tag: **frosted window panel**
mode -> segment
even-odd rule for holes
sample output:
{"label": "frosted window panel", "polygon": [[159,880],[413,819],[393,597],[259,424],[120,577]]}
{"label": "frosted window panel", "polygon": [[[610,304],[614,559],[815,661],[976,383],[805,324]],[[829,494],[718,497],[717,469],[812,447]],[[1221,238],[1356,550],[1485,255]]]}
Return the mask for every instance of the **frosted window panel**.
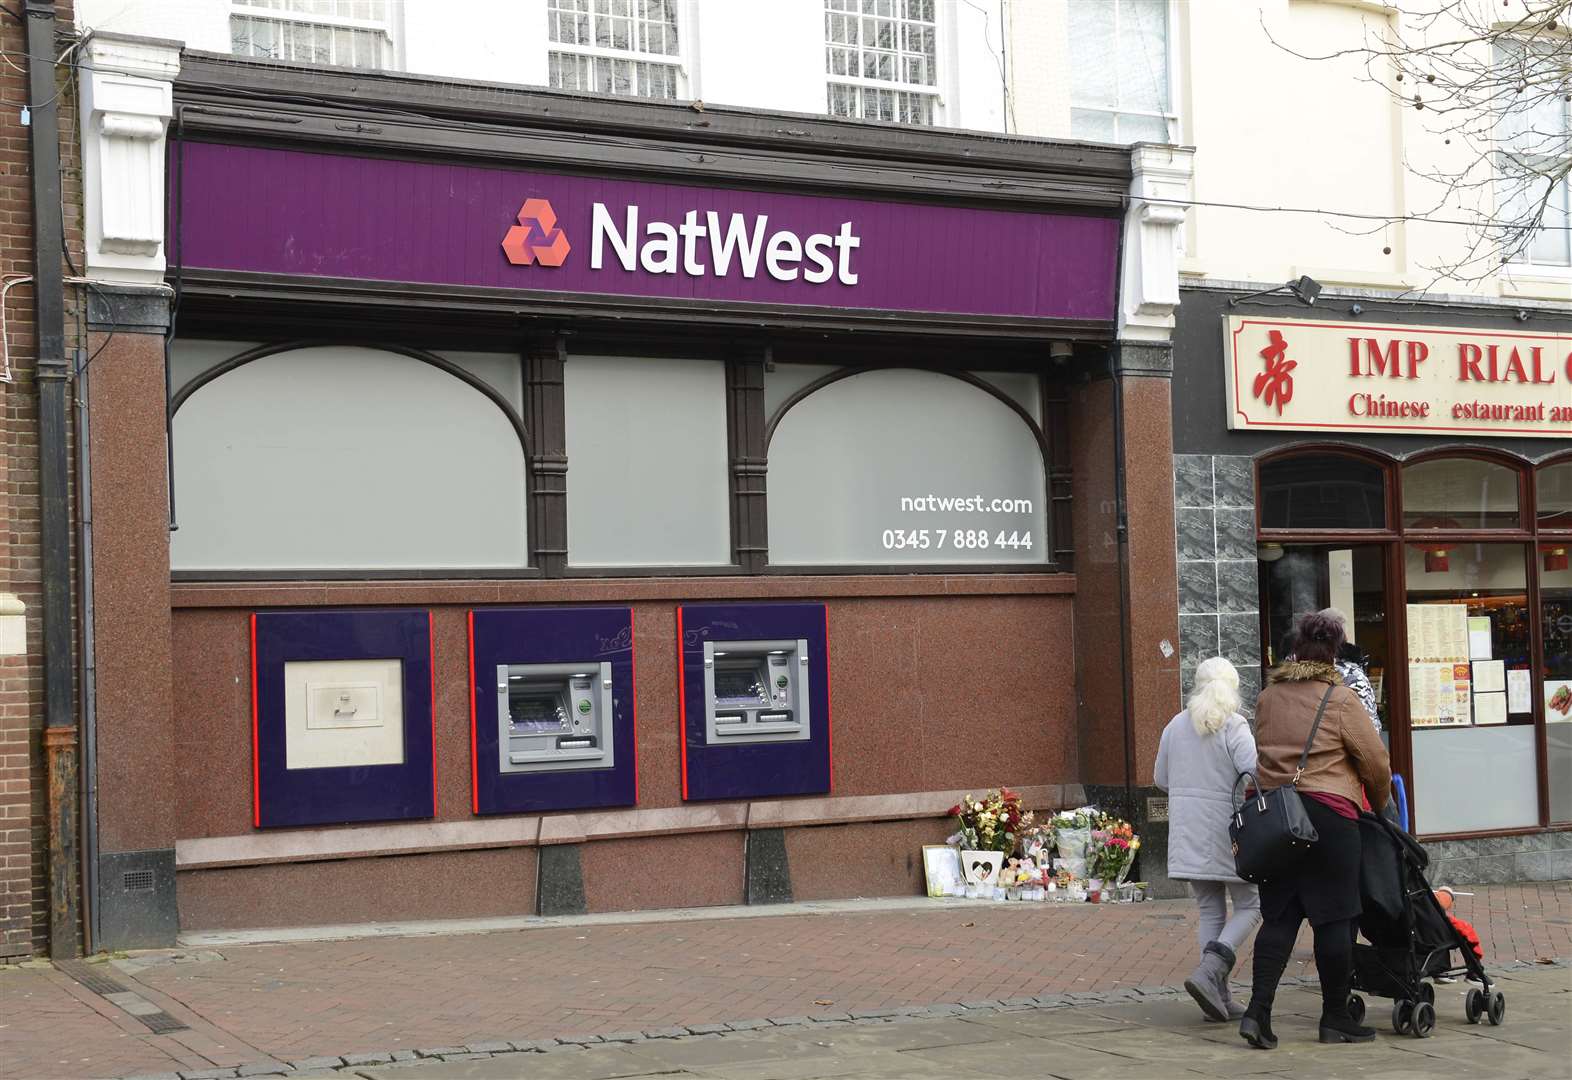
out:
{"label": "frosted window panel", "polygon": [[799,390],[817,380],[840,369],[835,365],[781,363],[765,373],[763,393],[766,419],[772,418],[784,402]]}
{"label": "frosted window panel", "polygon": [[1097,142],[1118,142],[1114,114],[1092,110],[1071,109],[1071,132],[1074,139]]}
{"label": "frosted window panel", "polygon": [[228,359],[256,347],[260,343],[190,339],[182,338],[173,347],[169,360],[172,389],[177,393],[193,379]]}
{"label": "frosted window panel", "polygon": [[[1045,476],[1041,448],[1029,427],[1009,406],[986,391],[949,376],[925,371],[897,369],[860,373],[830,384],[796,404],[780,421],[768,449],[768,505],[770,562],[779,565],[987,563],[1041,563],[1047,561]],[[905,542],[912,531],[928,530],[927,544]],[[999,546],[999,534],[1017,541],[1014,546]],[[955,500],[978,500],[974,505],[956,505]]]}
{"label": "frosted window panel", "polygon": [[1118,81],[1115,51],[1115,3],[1110,0],[1071,0],[1069,7],[1069,55],[1071,59],[1071,98],[1076,105],[1117,107],[1118,103]]}
{"label": "frosted window panel", "polygon": [[171,535],[171,563],[176,570],[245,570],[466,569],[522,567],[527,564],[524,454],[514,427],[492,400],[453,375],[410,357],[371,349],[333,346],[302,349],[265,357],[220,376],[189,397],[174,418],[174,474],[180,528]]}
{"label": "frosted window panel", "polygon": [[570,356],[564,366],[568,468],[567,511],[569,562],[577,567],[730,565],[731,559],[725,372],[723,363],[703,360]]}
{"label": "frosted window panel", "polygon": [[1464,458],[1444,458],[1406,466],[1402,472],[1402,501],[1404,525],[1410,528],[1459,528],[1468,529],[1517,526],[1518,522],[1518,472],[1505,466],[1481,460]]}
{"label": "frosted window panel", "polygon": [[1039,376],[1030,372],[976,372],[976,376],[999,390],[1018,404],[1040,426],[1042,422],[1040,383]]}
{"label": "frosted window panel", "polygon": [[1119,0],[1118,61],[1119,105],[1121,109],[1160,113],[1168,111],[1167,0]]}
{"label": "frosted window panel", "polygon": [[492,388],[520,415],[524,413],[523,390],[523,370],[521,356],[513,353],[493,353],[445,351],[439,354],[442,358],[464,370]]}
{"label": "frosted window panel", "polygon": [[1572,529],[1572,459],[1566,462],[1543,466],[1538,471],[1536,479],[1537,487],[1537,514],[1539,526],[1543,528]]}
{"label": "frosted window panel", "polygon": [[1416,729],[1412,735],[1412,754],[1415,771],[1414,824],[1418,832],[1429,835],[1529,827],[1539,824],[1534,726]]}

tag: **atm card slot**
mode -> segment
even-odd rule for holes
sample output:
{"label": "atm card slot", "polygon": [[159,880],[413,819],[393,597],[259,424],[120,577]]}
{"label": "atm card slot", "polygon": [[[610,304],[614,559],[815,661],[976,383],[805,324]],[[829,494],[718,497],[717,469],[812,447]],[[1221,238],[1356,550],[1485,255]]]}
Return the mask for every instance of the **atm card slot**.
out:
{"label": "atm card slot", "polygon": [[591,748],[595,746],[595,740],[592,738],[562,738],[558,740],[557,745],[559,749],[580,749]]}
{"label": "atm card slot", "polygon": [[741,714],[717,714],[715,718],[716,725],[741,725],[745,723],[745,716]]}
{"label": "atm card slot", "polygon": [[773,712],[769,713],[760,713],[757,718],[757,723],[762,724],[788,724],[792,723],[792,717],[790,713],[782,712]]}

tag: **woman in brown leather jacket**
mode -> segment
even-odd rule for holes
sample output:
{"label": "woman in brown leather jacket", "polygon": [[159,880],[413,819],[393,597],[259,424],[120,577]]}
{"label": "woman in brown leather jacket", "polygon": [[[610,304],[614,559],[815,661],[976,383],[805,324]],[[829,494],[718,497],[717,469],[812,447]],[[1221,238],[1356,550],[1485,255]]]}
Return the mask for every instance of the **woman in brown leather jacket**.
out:
{"label": "woman in brown leather jacket", "polygon": [[[1259,886],[1264,923],[1254,943],[1252,998],[1240,1026],[1240,1034],[1256,1048],[1273,1049],[1278,1043],[1271,1029],[1271,1007],[1302,921],[1308,919],[1314,931],[1314,953],[1324,1001],[1318,1034],[1321,1042],[1364,1042],[1374,1038],[1374,1029],[1355,1023],[1348,1011],[1355,923],[1361,911],[1359,880],[1361,846],[1357,822],[1362,788],[1372,806],[1384,806],[1389,799],[1391,776],[1388,755],[1358,696],[1342,684],[1334,663],[1345,636],[1342,623],[1321,614],[1303,615],[1297,626],[1294,658],[1273,670],[1257,702],[1256,737],[1258,756],[1257,779],[1263,790],[1294,784],[1319,838],[1284,877]],[[1325,707],[1302,773],[1298,765],[1324,697]]]}

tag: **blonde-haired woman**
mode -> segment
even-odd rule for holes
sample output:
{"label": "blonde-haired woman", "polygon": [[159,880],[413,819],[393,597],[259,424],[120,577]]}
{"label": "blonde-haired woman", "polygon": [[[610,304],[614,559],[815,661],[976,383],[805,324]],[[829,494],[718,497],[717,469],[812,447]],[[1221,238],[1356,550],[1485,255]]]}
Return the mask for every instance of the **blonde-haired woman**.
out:
{"label": "blonde-haired woman", "polygon": [[[1239,675],[1226,658],[1213,657],[1199,664],[1187,708],[1168,723],[1162,735],[1155,766],[1155,785],[1169,793],[1168,877],[1189,882],[1198,907],[1201,962],[1184,984],[1210,1021],[1241,1019],[1245,1009],[1232,999],[1228,981],[1238,954],[1262,920],[1256,887],[1236,877],[1228,829],[1235,783],[1239,772],[1254,772],[1257,761],[1255,742],[1248,723],[1240,713]],[[1233,915],[1228,914],[1228,899],[1232,899]]]}

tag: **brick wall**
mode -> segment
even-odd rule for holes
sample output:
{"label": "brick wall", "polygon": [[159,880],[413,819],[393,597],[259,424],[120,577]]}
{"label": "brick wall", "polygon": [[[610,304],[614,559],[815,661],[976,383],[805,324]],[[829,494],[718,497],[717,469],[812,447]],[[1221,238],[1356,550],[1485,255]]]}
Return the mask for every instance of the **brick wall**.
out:
{"label": "brick wall", "polygon": [[[0,961],[25,957],[48,947],[47,802],[41,734],[43,725],[37,414],[32,287],[27,283],[12,288],[5,305],[13,381],[0,383],[0,592],[15,593],[27,606],[27,654],[0,658]],[[28,132],[12,103],[29,101],[27,74],[25,30],[7,11],[0,11],[0,45],[8,62],[0,68],[0,176],[0,275],[32,275],[32,211]],[[77,267],[81,267],[81,184],[75,132],[76,106],[72,68],[65,63],[56,67],[57,101],[62,132],[62,190],[67,244]],[[77,289],[67,286],[67,350],[77,342]],[[71,3],[57,3],[59,27],[71,29]]]}

